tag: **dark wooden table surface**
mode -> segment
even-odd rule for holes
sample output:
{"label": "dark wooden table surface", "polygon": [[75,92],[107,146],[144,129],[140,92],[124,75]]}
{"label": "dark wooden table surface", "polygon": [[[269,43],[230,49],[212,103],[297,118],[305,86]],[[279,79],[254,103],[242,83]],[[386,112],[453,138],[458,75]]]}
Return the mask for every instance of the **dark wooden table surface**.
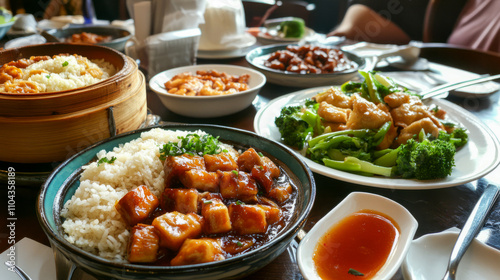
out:
{"label": "dark wooden table surface", "polygon": [[[369,187],[344,182],[315,174],[317,193],[313,209],[305,225],[305,231],[309,230],[319,219],[333,208],[350,193],[354,191],[368,192],[383,195],[403,205],[412,213],[419,223],[415,238],[430,233],[440,232],[451,227],[461,228],[485,186],[485,181],[482,179],[458,186],[440,189],[422,190],[400,190]],[[256,112],[274,98],[301,89],[279,86],[268,83],[262,89],[252,106],[231,116],[209,119],[186,118],[175,114],[166,109],[155,94],[148,90],[148,107],[164,121],[197,124],[215,124],[239,128],[253,131],[253,120]],[[431,61],[483,74],[500,74],[500,55],[484,53],[438,45],[427,45],[422,50],[421,56],[427,58]],[[36,218],[36,201],[39,188],[33,187],[18,187],[16,191],[17,223],[15,239],[20,240],[24,237],[28,237],[44,244],[48,245],[48,241]],[[461,98],[450,96],[448,100],[464,108],[482,120],[500,137],[500,92],[484,98]],[[295,262],[295,250],[298,244],[294,241],[284,253],[271,263],[246,279],[303,279]],[[500,202],[497,202],[479,236],[481,240],[500,250]],[[198,64],[207,63],[220,63],[249,66],[243,57],[225,60],[198,60]],[[7,204],[6,185],[1,185],[0,204],[5,208],[0,211],[0,220],[7,221],[6,212]],[[7,242],[9,233],[5,225],[0,228],[0,251],[4,251],[10,246]],[[496,174],[496,178],[500,183],[500,167],[491,173]],[[403,279],[400,270],[392,279]]]}

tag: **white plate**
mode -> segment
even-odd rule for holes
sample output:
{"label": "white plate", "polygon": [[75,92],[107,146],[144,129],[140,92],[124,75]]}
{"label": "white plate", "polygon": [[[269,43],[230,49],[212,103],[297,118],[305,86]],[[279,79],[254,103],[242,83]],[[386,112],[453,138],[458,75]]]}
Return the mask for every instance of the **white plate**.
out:
{"label": "white plate", "polygon": [[297,252],[297,260],[299,267],[305,279],[310,280],[320,280],[321,278],[317,275],[313,260],[313,256],[316,245],[320,238],[325,235],[328,230],[343,219],[353,213],[366,209],[373,210],[385,214],[394,220],[397,224],[400,230],[400,234],[396,245],[388,260],[372,279],[382,280],[389,279],[396,273],[404,259],[406,254],[409,249],[418,225],[416,220],[407,209],[395,202],[382,196],[368,193],[358,192],[354,192],[350,194],[340,203],[319,221],[313,227],[300,242]]}
{"label": "white plate", "polygon": [[[425,235],[413,241],[409,251],[402,266],[403,275],[405,280],[440,280],[444,275],[452,249],[458,237],[459,230],[457,229],[431,234]],[[500,251],[488,246],[476,239],[475,239],[470,246],[460,262],[457,272],[457,280],[482,279],[499,279],[500,271]]]}
{"label": "white plate", "polygon": [[[336,179],[357,184],[382,188],[395,189],[431,189],[449,187],[463,184],[480,178],[492,171],[500,162],[500,143],[491,130],[475,116],[466,110],[448,101],[441,99],[430,99],[426,102],[431,102],[448,112],[447,116],[454,121],[462,124],[469,131],[469,142],[455,154],[455,166],[451,175],[444,179],[432,180],[419,180],[378,177],[367,177],[330,168],[304,158],[309,167],[315,172]],[[280,133],[274,122],[275,118],[280,115],[281,107],[302,104],[304,99],[310,98],[319,92],[328,88],[318,87],[299,91],[282,96],[271,101],[257,112],[254,121],[254,128],[257,134],[280,142]]]}

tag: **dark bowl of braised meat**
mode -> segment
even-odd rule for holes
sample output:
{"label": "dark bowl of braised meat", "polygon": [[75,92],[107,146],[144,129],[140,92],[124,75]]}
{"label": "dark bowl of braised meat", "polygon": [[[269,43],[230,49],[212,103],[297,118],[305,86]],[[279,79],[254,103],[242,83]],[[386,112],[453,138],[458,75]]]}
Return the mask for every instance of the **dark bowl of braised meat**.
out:
{"label": "dark bowl of braised meat", "polygon": [[268,82],[284,86],[305,88],[323,86],[339,85],[354,78],[358,75],[358,70],[364,70],[369,66],[365,59],[333,47],[313,45],[306,45],[288,44],[286,45],[274,45],[255,48],[246,55],[247,62],[253,67],[265,75]]}
{"label": "dark bowl of braised meat", "polygon": [[168,125],[143,129],[109,138],[90,147],[62,163],[50,176],[42,187],[38,201],[38,217],[55,253],[58,277],[64,278],[71,265],[99,279],[236,279],[250,274],[265,266],[282,254],[303,226],[313,204],[315,196],[315,184],[312,172],[296,153],[279,143],[262,137],[248,131],[212,125]]}
{"label": "dark bowl of braised meat", "polygon": [[60,41],[68,43],[85,44],[94,44],[109,47],[120,51],[124,51],[126,42],[132,37],[132,34],[126,29],[114,26],[74,26],[50,31],[49,33],[59,39]]}

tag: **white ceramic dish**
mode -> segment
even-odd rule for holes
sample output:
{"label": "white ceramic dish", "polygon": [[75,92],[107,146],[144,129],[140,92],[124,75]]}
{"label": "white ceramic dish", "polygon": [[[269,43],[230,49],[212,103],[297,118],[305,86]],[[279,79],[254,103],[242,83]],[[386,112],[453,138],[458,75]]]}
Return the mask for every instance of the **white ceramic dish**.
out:
{"label": "white ceramic dish", "polygon": [[264,63],[273,52],[286,49],[289,44],[282,45],[271,45],[262,47],[258,47],[250,51],[245,57],[248,63],[255,69],[266,75],[268,82],[279,85],[292,87],[307,88],[321,86],[328,86],[338,84],[342,84],[345,82],[353,79],[359,77],[358,70],[362,70],[369,66],[366,60],[355,55],[354,54],[346,53],[347,57],[356,63],[359,67],[349,70],[340,72],[320,74],[303,74],[277,70],[266,67]]}
{"label": "white ceramic dish", "polygon": [[245,32],[240,41],[236,42],[232,42],[228,47],[222,48],[207,48],[199,47],[197,53],[197,58],[206,59],[228,59],[233,58],[244,57],[250,50],[252,46],[256,43],[257,39],[253,36]]}
{"label": "white ceramic dish", "polygon": [[400,231],[400,235],[395,248],[394,248],[383,267],[379,270],[373,279],[388,280],[396,273],[404,259],[412,241],[418,226],[418,223],[408,210],[399,204],[389,199],[379,195],[359,192],[354,192],[350,194],[332,210],[319,221],[315,225],[300,242],[297,252],[297,261],[301,272],[305,279],[310,280],[321,280],[315,269],[313,259],[313,254],[318,240],[332,227],[345,217],[355,212],[366,209],[373,210],[384,214],[392,218],[398,224]]}
{"label": "white ceramic dish", "polygon": [[[213,64],[208,64],[204,65],[197,65],[174,68],[160,73],[150,79],[149,86],[159,97],[164,106],[171,111],[180,115],[197,118],[218,117],[229,115],[240,111],[250,106],[260,90],[266,81],[266,77],[257,71],[248,68],[237,66]],[[214,96],[182,96],[168,93],[163,84],[174,76],[181,73],[188,72],[194,74],[199,70],[214,70],[232,75],[238,75],[249,74],[249,90],[231,94]]]}
{"label": "white ceramic dish", "polygon": [[[447,268],[449,258],[453,247],[458,237],[459,229],[451,229],[443,232],[425,235],[413,241],[402,266],[403,277],[407,280],[441,280]],[[493,248],[481,242],[476,238],[470,246],[460,262],[457,272],[457,280],[482,279],[498,279],[500,274],[500,251]]]}
{"label": "white ceramic dish", "polygon": [[[475,116],[466,110],[448,101],[441,99],[430,99],[425,101],[436,104],[447,112],[447,116],[452,120],[462,124],[469,132],[469,142],[455,154],[455,166],[451,175],[446,178],[437,180],[416,180],[379,177],[367,177],[329,168],[305,158],[305,161],[314,172],[336,179],[357,184],[382,188],[397,189],[431,189],[449,187],[464,184],[482,177],[492,171],[500,162],[500,142],[495,136],[494,132]],[[327,88],[325,87],[318,87],[291,93],[274,99],[258,111],[254,119],[254,130],[260,135],[280,142],[280,133],[273,120],[279,115],[282,107],[286,106],[302,104],[304,100]]]}

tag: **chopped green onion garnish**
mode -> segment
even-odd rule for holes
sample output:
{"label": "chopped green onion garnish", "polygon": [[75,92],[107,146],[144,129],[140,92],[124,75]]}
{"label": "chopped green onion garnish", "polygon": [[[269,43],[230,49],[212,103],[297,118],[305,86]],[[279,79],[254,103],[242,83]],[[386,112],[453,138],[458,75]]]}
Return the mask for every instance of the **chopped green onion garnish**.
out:
{"label": "chopped green onion garnish", "polygon": [[64,62],[63,62],[62,66],[65,67],[69,65],[69,63],[70,62],[66,61]]}
{"label": "chopped green onion garnish", "polygon": [[206,200],[205,199],[204,204],[209,204],[213,202],[210,200]]}
{"label": "chopped green onion garnish", "polygon": [[109,159],[105,157],[101,158],[98,162],[97,164],[98,166],[103,163],[107,163],[110,164],[114,163],[114,162],[116,159],[117,158],[113,156],[111,159]]}
{"label": "chopped green onion garnish", "polygon": [[236,200],[236,205],[244,205],[245,203],[239,200],[237,202]]}
{"label": "chopped green onion garnish", "polygon": [[265,156],[260,152],[258,152],[258,155],[261,157]]}
{"label": "chopped green onion garnish", "polygon": [[364,274],[354,269],[350,268],[348,272],[348,273],[353,275],[356,276],[364,276]]}
{"label": "chopped green onion garnish", "polygon": [[236,245],[240,247],[244,245],[239,241],[237,243],[238,244]]}
{"label": "chopped green onion garnish", "polygon": [[232,170],[232,173],[237,176],[239,175],[237,174],[239,174],[237,170]]}

